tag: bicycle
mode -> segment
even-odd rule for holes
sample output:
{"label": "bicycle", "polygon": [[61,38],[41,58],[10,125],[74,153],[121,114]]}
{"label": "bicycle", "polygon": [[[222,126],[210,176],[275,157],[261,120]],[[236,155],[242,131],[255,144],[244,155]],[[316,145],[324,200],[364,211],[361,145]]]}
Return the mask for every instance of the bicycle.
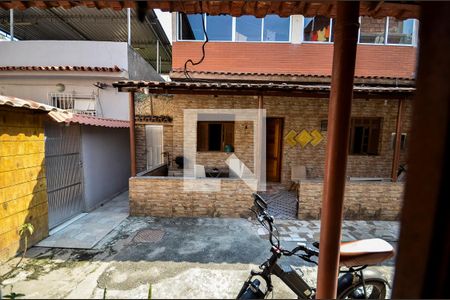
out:
{"label": "bicycle", "polygon": [[[278,277],[296,294],[299,299],[314,299],[317,291],[305,282],[295,269],[291,268],[287,269],[280,266],[277,261],[283,256],[296,256],[307,262],[319,265],[314,258],[318,258],[320,245],[316,242],[312,244],[317,250],[310,248],[305,245],[300,245],[291,250],[283,249],[280,245],[280,239],[274,232],[278,233],[274,224],[274,218],[267,213],[267,204],[260,195],[254,193],[254,206],[252,210],[261,224],[269,233],[269,240],[271,244],[271,256],[259,267],[261,271],[253,271],[243,285],[236,299],[265,299],[273,290],[271,276],[274,275]],[[369,239],[342,243],[340,255],[340,275],[338,281],[337,298],[342,299],[385,299],[388,283],[379,272],[366,268],[370,265],[374,265],[388,259],[394,255],[393,246],[381,239]],[[262,285],[260,278],[266,283],[263,284]]]}

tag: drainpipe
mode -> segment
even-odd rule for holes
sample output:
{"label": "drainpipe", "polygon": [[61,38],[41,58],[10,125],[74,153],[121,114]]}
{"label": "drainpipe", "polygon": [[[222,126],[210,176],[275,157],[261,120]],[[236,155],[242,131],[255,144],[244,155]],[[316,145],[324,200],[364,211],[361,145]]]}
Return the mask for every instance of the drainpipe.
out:
{"label": "drainpipe", "polygon": [[395,143],[393,157],[391,175],[392,181],[395,182],[397,181],[397,175],[399,166],[401,145],[401,139],[402,125],[404,112],[405,108],[404,99],[399,99],[398,106],[398,111],[397,115],[396,128]]}
{"label": "drainpipe", "polygon": [[10,9],[10,41],[14,41],[14,10],[12,9]]}
{"label": "drainpipe", "polygon": [[128,37],[128,45],[131,46],[131,8],[127,8],[127,21]]}
{"label": "drainpipe", "polygon": [[318,273],[318,283],[316,299],[336,299],[340,247],[343,205],[348,151],[351,108],[353,93],[353,84],[355,68],[356,52],[359,23],[359,2],[337,2],[336,5],[337,9],[335,38],[333,54],[333,64],[328,116],[328,136],[324,180],[320,240],[320,249]]}
{"label": "drainpipe", "polygon": [[129,92],[129,111],[130,133],[130,151],[131,173],[131,177],[135,177],[136,175],[136,153],[135,148],[136,150],[135,139],[135,117],[134,96],[134,92]]}

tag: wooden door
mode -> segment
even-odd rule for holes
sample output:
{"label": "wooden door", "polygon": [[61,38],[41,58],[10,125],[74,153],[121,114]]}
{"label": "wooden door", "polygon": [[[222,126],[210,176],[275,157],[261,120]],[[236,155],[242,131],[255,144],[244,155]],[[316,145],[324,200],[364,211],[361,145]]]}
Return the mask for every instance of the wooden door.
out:
{"label": "wooden door", "polygon": [[267,118],[266,121],[266,180],[270,182],[280,182],[281,167],[282,159],[282,142],[283,122],[283,118]]}

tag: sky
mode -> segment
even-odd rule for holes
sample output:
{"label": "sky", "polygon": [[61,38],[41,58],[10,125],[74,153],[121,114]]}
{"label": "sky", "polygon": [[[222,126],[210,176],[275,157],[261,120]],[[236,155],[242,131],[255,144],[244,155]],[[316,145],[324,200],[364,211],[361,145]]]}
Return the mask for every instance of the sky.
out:
{"label": "sky", "polygon": [[171,13],[169,12],[162,12],[161,10],[157,9],[154,10],[157,16],[159,21],[165,32],[171,44],[172,44],[172,28]]}

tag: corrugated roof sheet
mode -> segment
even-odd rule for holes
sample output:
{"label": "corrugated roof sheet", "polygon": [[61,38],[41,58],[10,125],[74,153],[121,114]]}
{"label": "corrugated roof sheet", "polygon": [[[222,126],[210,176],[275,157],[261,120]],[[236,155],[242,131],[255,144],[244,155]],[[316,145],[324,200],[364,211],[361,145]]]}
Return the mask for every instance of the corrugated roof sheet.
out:
{"label": "corrugated roof sheet", "polygon": [[117,66],[111,67],[101,67],[79,66],[0,66],[0,71],[75,71],[80,72],[78,71],[85,72],[119,72],[123,71]]}
{"label": "corrugated roof sheet", "polygon": [[[99,9],[80,6],[67,9],[62,6],[49,9],[41,9],[33,7],[29,1],[30,7],[24,10],[14,9],[14,35],[20,40],[85,40],[126,42],[128,38],[127,31],[127,10]],[[131,9],[132,45],[143,57],[155,67],[156,63],[156,40],[159,39],[161,48],[160,54],[163,64],[162,72],[170,72],[172,55],[170,42],[167,37],[154,12],[148,10],[144,22],[140,22],[137,18],[136,11]],[[1,8],[4,3],[0,0],[0,30],[9,33],[9,11]]]}
{"label": "corrugated roof sheet", "polygon": [[44,112],[47,112],[51,119],[57,122],[62,123],[72,123],[91,126],[97,126],[115,128],[129,128],[129,122],[127,121],[103,118],[85,115],[78,114],[74,114],[65,110],[62,110],[55,107],[30,100],[27,100],[15,97],[7,96],[0,95],[0,105],[8,106],[16,108],[22,108],[34,110],[40,110]]}
{"label": "corrugated roof sheet", "polygon": [[[227,93],[235,95],[263,94],[285,96],[293,96],[309,94],[313,95],[328,94],[330,90],[330,84],[309,84],[275,83],[252,83],[230,82],[212,82],[192,81],[181,82],[173,81],[169,82],[147,81],[120,81],[113,84],[113,86],[119,88],[119,91],[143,91],[146,87],[150,93],[169,94],[193,94],[197,93],[210,94],[216,94]],[[415,91],[415,87],[399,87],[354,85],[354,92],[362,94],[401,94],[410,95]]]}
{"label": "corrugated roof sheet", "polygon": [[[324,16],[334,17],[336,13],[336,1],[265,1],[240,0],[226,1],[207,1],[203,0],[191,1],[164,1],[160,0],[156,1],[140,1],[139,5],[135,4],[139,1],[130,1],[126,0],[118,1],[24,1],[13,0],[9,1],[0,2],[0,7],[7,9],[12,8],[25,9],[31,6],[42,8],[62,7],[66,9],[78,6],[82,6],[100,8],[111,8],[115,10],[120,10],[126,7],[134,7],[138,6],[141,10],[153,9],[157,8],[162,10],[171,12],[176,11],[188,13],[199,13],[204,12],[211,15],[228,14],[233,16],[250,15],[254,15],[258,17],[263,17],[269,14],[277,14],[283,17],[296,14],[301,14],[307,16],[323,15]],[[413,18],[418,18],[420,11],[420,4],[417,2],[395,1],[362,1],[360,5],[360,16],[366,16],[379,17],[392,16],[400,19]]]}

